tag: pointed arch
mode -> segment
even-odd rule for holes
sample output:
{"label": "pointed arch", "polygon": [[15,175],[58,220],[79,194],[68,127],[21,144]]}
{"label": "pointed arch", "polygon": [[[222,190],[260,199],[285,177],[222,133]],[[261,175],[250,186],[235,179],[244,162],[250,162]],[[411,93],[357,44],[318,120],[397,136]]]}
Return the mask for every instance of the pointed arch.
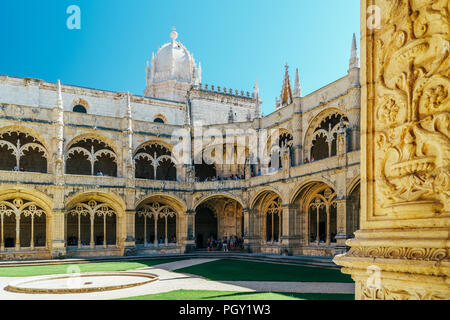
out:
{"label": "pointed arch", "polygon": [[120,153],[117,152],[117,149],[112,142],[109,142],[107,138],[98,135],[85,134],[75,137],[67,146],[65,154],[66,164],[66,174],[89,175],[102,175],[117,176],[120,160]]}
{"label": "pointed arch", "polygon": [[50,170],[52,158],[49,150],[40,139],[38,135],[32,130],[28,128],[20,126],[8,126],[0,129],[0,168],[3,170],[13,171],[11,170],[20,171],[46,173]]}

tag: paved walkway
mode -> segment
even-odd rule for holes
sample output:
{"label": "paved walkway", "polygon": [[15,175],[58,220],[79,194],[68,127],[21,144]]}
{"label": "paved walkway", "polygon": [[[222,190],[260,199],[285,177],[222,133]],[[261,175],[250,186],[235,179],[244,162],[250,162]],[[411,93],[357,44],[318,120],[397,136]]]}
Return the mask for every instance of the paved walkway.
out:
{"label": "paved walkway", "polygon": [[126,289],[112,291],[80,294],[23,294],[7,292],[3,289],[11,282],[22,278],[0,278],[0,300],[95,300],[105,300],[139,296],[173,291],[182,289],[187,290],[203,290],[226,291],[251,292],[260,291],[310,293],[341,293],[354,294],[354,284],[332,283],[309,283],[287,282],[261,282],[223,281],[210,281],[198,276],[177,273],[169,271],[172,270],[204,263],[216,260],[217,259],[193,259],[163,264],[139,269],[138,272],[148,272],[159,276],[159,280],[142,286]]}

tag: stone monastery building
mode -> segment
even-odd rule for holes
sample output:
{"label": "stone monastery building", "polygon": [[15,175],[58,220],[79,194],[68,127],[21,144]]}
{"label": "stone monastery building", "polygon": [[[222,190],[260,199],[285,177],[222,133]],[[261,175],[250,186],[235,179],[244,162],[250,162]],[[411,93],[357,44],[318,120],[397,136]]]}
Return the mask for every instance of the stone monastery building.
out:
{"label": "stone monastery building", "polygon": [[[287,64],[281,92],[273,113],[262,117],[257,82],[252,93],[202,83],[202,66],[178,39],[178,33],[173,29],[169,42],[163,45],[148,63],[144,96],[72,86],[35,79],[0,76],[0,260],[17,259],[95,256],[113,256],[160,253],[182,253],[205,248],[207,239],[234,236],[243,239],[245,251],[296,255],[317,255],[330,256],[346,251],[345,241],[359,228],[360,162],[360,73],[355,36],[353,40],[348,75],[306,96],[302,96],[298,69],[292,87]],[[264,143],[270,162],[265,161],[250,147],[238,143],[239,137],[250,140],[249,132],[261,133],[265,131],[278,132]],[[187,132],[188,163],[179,161],[174,155],[176,132]],[[196,130],[200,123],[204,131],[227,132],[241,132],[196,148],[203,135]],[[203,152],[218,157],[217,150],[226,150],[227,162],[211,161]],[[238,161],[238,154],[243,154],[244,161]]]}

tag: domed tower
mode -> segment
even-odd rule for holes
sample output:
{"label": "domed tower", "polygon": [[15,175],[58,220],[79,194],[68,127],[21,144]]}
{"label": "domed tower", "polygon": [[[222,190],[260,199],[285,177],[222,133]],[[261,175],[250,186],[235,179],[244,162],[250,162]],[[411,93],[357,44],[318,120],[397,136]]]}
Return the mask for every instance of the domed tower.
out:
{"label": "domed tower", "polygon": [[194,57],[181,42],[177,41],[178,35],[174,27],[170,35],[172,40],[164,45],[158,50],[157,55],[153,54],[150,66],[147,61],[147,75],[146,88],[144,92],[145,96],[170,100],[186,102],[186,94],[192,85],[196,85],[201,83],[201,71],[200,62],[197,68]]}

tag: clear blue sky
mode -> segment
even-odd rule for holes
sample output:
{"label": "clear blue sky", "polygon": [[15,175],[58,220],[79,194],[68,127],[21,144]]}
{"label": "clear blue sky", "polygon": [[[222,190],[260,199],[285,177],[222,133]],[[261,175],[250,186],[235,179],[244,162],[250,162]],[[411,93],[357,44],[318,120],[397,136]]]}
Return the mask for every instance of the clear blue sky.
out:
{"label": "clear blue sky", "polygon": [[[295,76],[295,68],[299,68],[303,94],[310,93],[346,74],[350,55],[352,32],[356,33],[359,40],[359,0],[196,0],[2,0],[0,4],[0,73],[13,76],[37,78],[49,81],[61,79],[62,83],[115,91],[128,91],[142,96],[145,85],[145,67],[152,54],[161,45],[170,40],[169,36],[172,26],[176,26],[181,41],[203,66],[203,83],[251,92],[257,77],[263,102],[262,110],[266,114],[274,112],[274,98],[280,95],[285,63],[289,62],[292,84]],[[81,30],[70,30],[66,27],[67,7],[74,4],[81,8]]]}

